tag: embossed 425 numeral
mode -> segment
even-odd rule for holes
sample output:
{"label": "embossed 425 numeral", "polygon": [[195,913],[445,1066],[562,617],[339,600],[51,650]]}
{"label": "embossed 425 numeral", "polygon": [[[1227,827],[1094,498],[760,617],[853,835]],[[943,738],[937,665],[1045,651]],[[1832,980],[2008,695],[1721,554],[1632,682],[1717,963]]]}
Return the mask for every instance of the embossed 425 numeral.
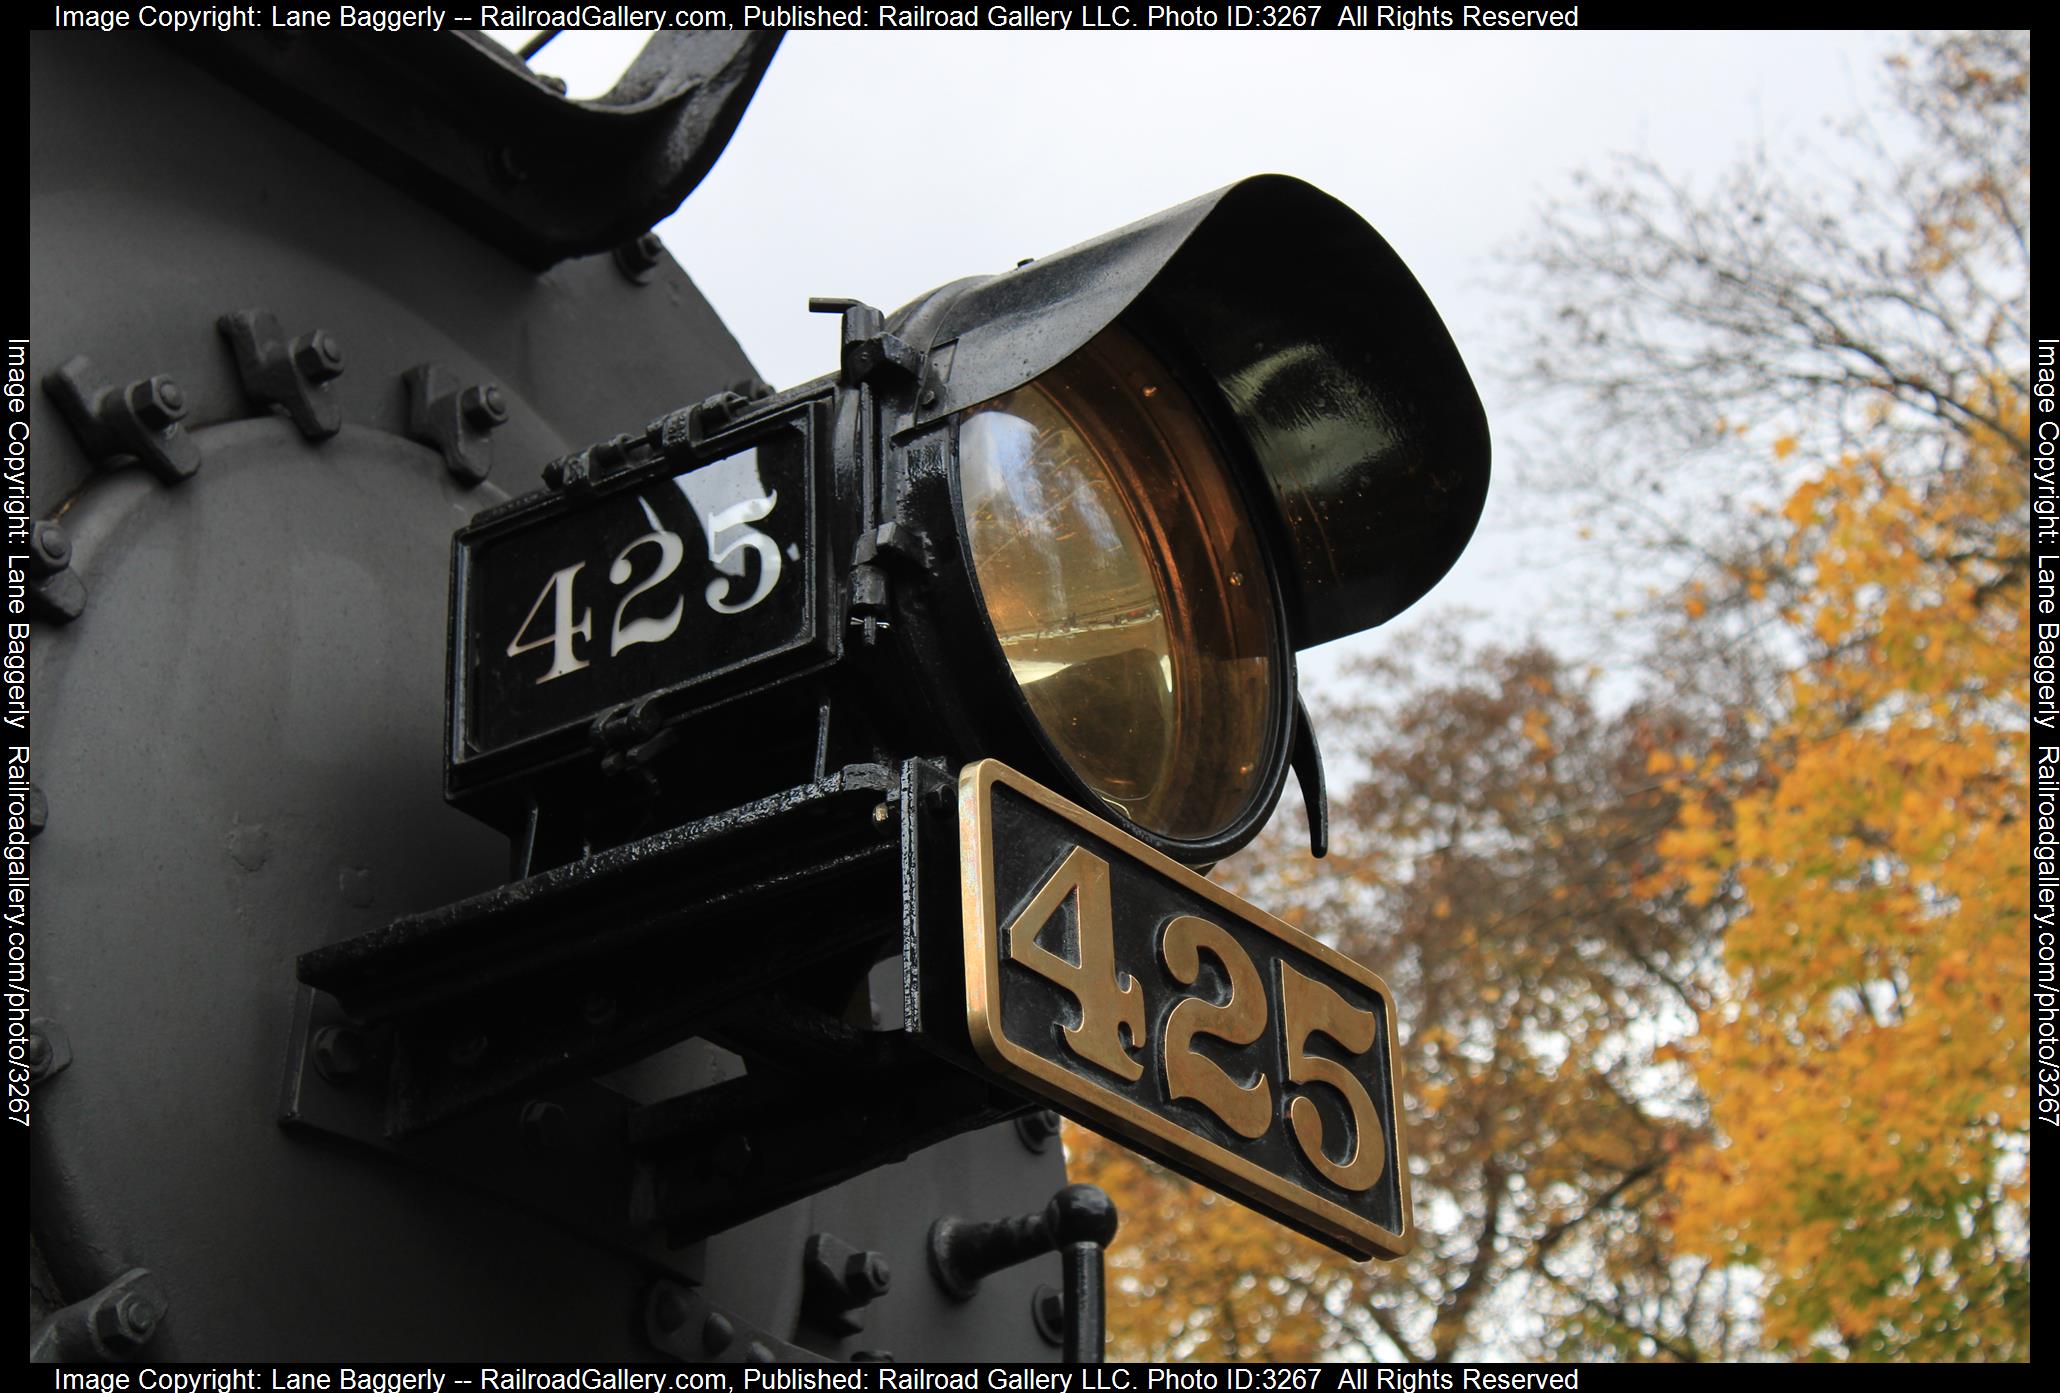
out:
{"label": "embossed 425 numeral", "polygon": [[[1170,1099],[1191,1099],[1247,1140],[1262,1137],[1281,1116],[1273,1085],[1263,1067],[1243,1084],[1192,1045],[1199,1035],[1247,1048],[1264,1038],[1272,1008],[1264,975],[1234,935],[1221,926],[1191,914],[1171,918],[1157,933],[1159,958],[1176,981],[1192,987],[1201,977],[1203,954],[1215,959],[1230,986],[1221,1004],[1196,994],[1182,998],[1166,1016],[1157,1041],[1147,1042],[1143,986],[1116,965],[1108,864],[1085,849],[1075,846],[1007,928],[1007,958],[1062,989],[1077,1002],[1081,1021],[1063,1034],[1071,1052],[1131,1083],[1142,1079],[1146,1065],[1131,1052],[1142,1049],[1157,1058]],[[1285,1053],[1286,1122],[1298,1150],[1316,1172],[1347,1191],[1367,1191],[1382,1179],[1387,1152],[1385,1131],[1365,1083],[1339,1060],[1308,1051],[1312,1036],[1323,1034],[1355,1057],[1373,1048],[1379,1024],[1375,1013],[1353,1005],[1331,987],[1282,961],[1273,964]],[[1329,1088],[1344,1100],[1350,1116],[1349,1154],[1333,1161],[1321,1111],[1308,1094],[1313,1085]],[[1070,896],[1075,902],[1074,961],[1037,944],[1037,935]]]}

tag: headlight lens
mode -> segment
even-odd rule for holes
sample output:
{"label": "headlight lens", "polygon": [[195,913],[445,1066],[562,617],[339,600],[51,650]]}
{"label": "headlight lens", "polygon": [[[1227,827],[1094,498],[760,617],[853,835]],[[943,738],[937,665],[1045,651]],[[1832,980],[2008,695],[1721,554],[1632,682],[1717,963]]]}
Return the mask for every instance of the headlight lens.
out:
{"label": "headlight lens", "polygon": [[959,425],[960,484],[968,545],[984,607],[1017,683],[1055,752],[1089,788],[1138,826],[1170,838],[1200,841],[1228,830],[1260,792],[1276,715],[1280,639],[1263,560],[1226,462],[1185,390],[1133,336],[1114,326],[1031,383],[971,410]]}

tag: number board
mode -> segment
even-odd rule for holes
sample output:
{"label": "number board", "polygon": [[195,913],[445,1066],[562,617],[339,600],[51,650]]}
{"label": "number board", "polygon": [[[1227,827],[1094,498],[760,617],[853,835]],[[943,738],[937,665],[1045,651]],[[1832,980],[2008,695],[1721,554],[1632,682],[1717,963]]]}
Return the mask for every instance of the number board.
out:
{"label": "number board", "polygon": [[994,761],[968,766],[960,778],[960,859],[968,1026],[976,1052],[999,1075],[1084,1121],[1356,1257],[1398,1258],[1413,1246],[1392,1000],[1382,980],[1364,968]]}
{"label": "number board", "polygon": [[608,492],[537,517],[492,521],[460,535],[458,561],[455,759],[461,762],[594,717],[623,702],[695,684],[814,645],[818,620],[814,596],[816,511],[808,431],[798,418],[747,446],[682,472],[654,470],[608,486]]}

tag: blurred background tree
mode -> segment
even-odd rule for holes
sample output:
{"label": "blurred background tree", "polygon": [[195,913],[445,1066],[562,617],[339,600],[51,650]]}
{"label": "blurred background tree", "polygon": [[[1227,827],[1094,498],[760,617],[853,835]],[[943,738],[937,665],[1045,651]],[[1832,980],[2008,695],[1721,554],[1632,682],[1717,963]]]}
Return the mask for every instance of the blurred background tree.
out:
{"label": "blurred background tree", "polygon": [[1921,36],[1895,65],[1897,113],[1850,129],[1828,155],[1756,153],[1707,193],[1633,160],[1580,184],[1579,201],[1549,209],[1518,262],[1536,351],[1524,374],[1567,444],[1522,449],[1520,484],[1545,491],[1618,569],[1573,661],[1537,644],[1491,647],[1424,630],[1329,707],[1334,852],[1320,863],[1278,830],[1218,872],[1239,892],[1376,968],[1399,1000],[1419,1252],[1392,1266],[1355,1265],[1074,1129],[1067,1138],[1077,1171],[1115,1193],[1126,1219],[1111,1259],[1112,1340],[1124,1355],[1159,1358],[1774,1357],[2027,1358],[2029,1346],[2026,844],[2017,807],[2025,780],[2029,465],[2029,36],[2009,33]]}

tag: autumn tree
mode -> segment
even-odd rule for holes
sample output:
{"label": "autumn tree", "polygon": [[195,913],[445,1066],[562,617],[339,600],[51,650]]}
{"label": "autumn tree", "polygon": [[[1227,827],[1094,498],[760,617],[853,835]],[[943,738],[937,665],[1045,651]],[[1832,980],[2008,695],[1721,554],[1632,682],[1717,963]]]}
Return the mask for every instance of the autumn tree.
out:
{"label": "autumn tree", "polygon": [[1696,1133],[1681,1074],[1652,1066],[1654,1044],[1693,1025],[1705,910],[1683,895],[1637,896],[1633,884],[1660,871],[1654,840],[1673,820],[1676,793],[1647,772],[1648,756],[1688,738],[1679,722],[1656,703],[1606,715],[1588,678],[1540,649],[1474,652],[1451,640],[1365,671],[1361,697],[1328,713],[1333,767],[1365,771],[1334,794],[1333,855],[1323,864],[1275,842],[1225,868],[1234,888],[1382,972],[1402,1004],[1404,1083],[1420,1249],[1395,1265],[1354,1264],[1092,1140],[1074,1139],[1076,1168],[1113,1191],[1126,1218],[1112,1262],[1111,1304],[1118,1349],[1140,1357],[1301,1358],[1317,1353],[1418,1360],[1520,1355],[1724,1356],[1745,1347],[1722,1272],[1654,1242],[1653,1211],[1670,1203],[1663,1167]]}
{"label": "autumn tree", "polygon": [[1717,1003],[1689,1052],[1711,1105],[1718,1139],[1676,1165],[1680,1238],[1697,1251],[1756,1264],[1771,1276],[1764,1323],[1772,1347],[1783,1352],[1933,1359],[2026,1357],[2029,1337],[2028,852],[2020,801],[2028,774],[2026,477],[2013,465],[2009,432],[1977,428],[1954,466],[1919,484],[1896,479],[1878,455],[1848,456],[1799,487],[1784,512],[1794,528],[1783,562],[1808,583],[1784,617],[1811,657],[1789,677],[1782,707],[1748,756],[1692,791],[1663,846],[1667,877],[1728,915]]}
{"label": "autumn tree", "polygon": [[1119,1348],[1136,1355],[1244,1357],[1303,1350],[1425,1360],[1477,1356],[2008,1358],[2028,1353],[2029,1227],[2023,832],[2028,340],[2028,36],[1977,34],[1924,37],[1891,71],[1895,111],[1817,160],[1763,151],[1702,191],[1635,160],[1587,184],[1525,253],[1538,354],[1523,385],[1554,396],[1552,482],[1625,568],[1588,647],[1646,699],[1601,701],[1591,678],[1539,648],[1499,653],[1426,645],[1372,673],[1325,727],[1342,782],[1331,865],[1272,839],[1226,869],[1253,898],[1374,965],[1401,999],[1421,1251],[1391,1268],[1348,1265],[1098,1144],[1075,1143],[1083,1164],[1130,1205],[1110,1293]]}
{"label": "autumn tree", "polygon": [[1589,585],[1587,650],[1658,669],[1687,697],[1706,697],[1705,714],[1777,704],[1796,651],[1768,620],[1805,580],[1782,569],[1790,526],[1780,508],[1806,471],[1864,447],[1906,477],[1946,468],[1978,430],[2024,465],[2030,440],[2009,406],[2029,399],[2029,38],[2022,31],[1924,36],[1888,67],[1888,105],[1856,115],[1833,144],[1799,141],[1754,151],[1709,185],[1687,183],[1648,159],[1626,157],[1605,173],[1577,175],[1575,195],[1545,209],[1537,235],[1516,250],[1511,286],[1527,308],[1519,386],[1549,407],[1523,444],[1523,485],[1562,502],[1561,535],[1583,537],[1582,565],[1613,559],[1610,585]]}
{"label": "autumn tree", "polygon": [[[1880,143],[1841,185],[1804,184],[1763,158],[1702,199],[1642,166],[1600,189],[1581,215],[1558,214],[1537,263],[1571,288],[1535,378],[1565,389],[1613,443],[1587,460],[1584,497],[1627,504],[1615,536],[1684,559],[1654,617],[1651,662],[1723,738],[1651,763],[1685,795],[1647,894],[1678,893],[1717,912],[1724,937],[1700,1031],[1682,1047],[1709,1104],[1709,1137],[1670,1165],[1674,1236],[1684,1249],[1762,1276],[1767,1346],[1789,1356],[2008,1358],[2028,1353],[2028,1013],[2025,993],[2026,849],[2017,806],[2024,785],[2028,464],[2028,36],[1989,33],[1929,38],[1895,68],[1904,144]],[[1626,442],[1702,465],[1684,485],[1619,452]]]}

